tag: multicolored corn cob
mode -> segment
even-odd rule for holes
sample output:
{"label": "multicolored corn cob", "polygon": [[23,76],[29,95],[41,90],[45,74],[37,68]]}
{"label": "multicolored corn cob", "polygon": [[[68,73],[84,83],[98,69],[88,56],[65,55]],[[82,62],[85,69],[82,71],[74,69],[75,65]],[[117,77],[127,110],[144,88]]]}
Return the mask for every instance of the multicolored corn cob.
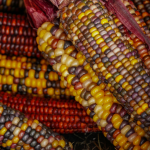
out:
{"label": "multicolored corn cob", "polygon": [[57,73],[53,71],[52,67],[49,64],[48,66],[46,62],[43,58],[43,60],[35,59],[28,59],[25,57],[6,57],[5,55],[1,55],[0,62],[0,90],[14,92],[12,93],[31,94],[41,96],[51,97],[56,98],[68,98],[70,97],[70,93],[68,89],[66,88],[65,87],[65,83],[61,81]]}
{"label": "multicolored corn cob", "polygon": [[23,0],[0,0],[0,11],[3,12],[19,13],[25,13],[25,9],[24,2]]}
{"label": "multicolored corn cob", "polygon": [[[70,37],[74,42],[80,51],[85,55],[87,60],[92,60],[95,62],[95,66],[103,75],[109,84],[112,92],[116,97],[119,102],[126,108],[129,113],[132,113],[136,119],[141,119],[150,122],[144,118],[143,118],[143,114],[150,115],[149,111],[150,109],[150,88],[149,84],[150,82],[150,78],[146,72],[143,68],[139,60],[135,54],[130,52],[130,51],[123,43],[119,37],[120,33],[111,19],[106,16],[108,16],[106,8],[102,5],[96,1],[92,1],[76,1],[75,3],[71,3],[66,7],[62,10],[61,20],[63,24],[65,30]],[[117,94],[120,93],[121,97]]]}
{"label": "multicolored corn cob", "polygon": [[[137,126],[134,122],[130,121],[131,120],[125,109],[119,104],[117,102],[114,96],[109,92],[110,88],[104,83],[99,83],[92,78],[92,74],[87,71],[91,69],[91,65],[85,61],[85,56],[78,52],[75,53],[76,50],[74,46],[74,49],[71,44],[68,44],[66,48],[64,46],[67,41],[57,39],[57,43],[55,48],[51,48],[50,51],[52,55],[47,56],[49,61],[53,66],[54,70],[56,70],[61,76],[61,80],[67,81],[67,86],[72,93],[75,97],[76,101],[78,101],[86,110],[88,115],[92,118],[94,122],[96,122],[99,128],[104,134],[114,145],[118,150],[127,149],[141,149],[146,150],[150,149],[150,144],[145,137],[149,138],[149,134],[148,136],[141,127]],[[38,36],[37,41],[41,50],[45,52],[51,45],[53,43],[52,36],[48,37],[47,40],[43,40],[44,35],[48,34],[52,28],[46,28],[49,26],[54,26],[50,23],[46,23],[40,28],[40,32],[38,32]],[[45,33],[43,36],[39,37],[42,31],[42,28]],[[43,41],[41,40],[45,41],[40,45],[39,41]],[[45,42],[45,48],[41,46]],[[60,57],[60,59],[56,60],[57,57]],[[98,76],[95,74],[96,78]]]}
{"label": "multicolored corn cob", "polygon": [[2,92],[0,92],[0,102],[7,106],[19,111],[32,118],[32,119],[36,119],[47,126],[48,127],[56,131],[63,133],[85,132],[98,131],[97,125],[93,121],[89,116],[87,116],[86,112],[83,108],[83,107],[73,100],[62,100],[64,99],[58,100],[46,98],[41,98],[28,96],[18,95],[20,94],[15,95]]}
{"label": "multicolored corn cob", "polygon": [[14,15],[1,13],[0,16],[0,53],[3,54],[21,56],[21,55],[31,57],[36,57],[40,58],[41,56],[41,54],[38,49],[37,46],[35,36],[36,38],[36,31],[30,27],[26,17],[23,15]]}
{"label": "multicolored corn cob", "polygon": [[17,149],[36,150],[50,150],[48,149],[55,150],[72,150],[72,144],[67,141],[61,136],[57,133],[54,132],[50,129],[41,123],[37,120],[34,120],[30,118],[28,118],[22,113],[4,105],[0,102],[0,146],[7,149],[14,149],[19,150]]}

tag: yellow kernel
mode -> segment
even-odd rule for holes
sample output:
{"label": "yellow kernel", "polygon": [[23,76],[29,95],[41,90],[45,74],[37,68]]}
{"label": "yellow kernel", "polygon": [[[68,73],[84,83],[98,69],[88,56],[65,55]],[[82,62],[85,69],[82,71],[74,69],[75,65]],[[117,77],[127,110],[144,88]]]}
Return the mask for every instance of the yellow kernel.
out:
{"label": "yellow kernel", "polygon": [[71,84],[72,81],[75,76],[76,75],[70,75],[72,74],[68,75],[67,80],[68,84]]}
{"label": "yellow kernel", "polygon": [[114,114],[111,121],[113,123],[117,120],[121,118],[119,114]]}
{"label": "yellow kernel", "polygon": [[104,40],[103,38],[100,38],[96,40],[96,43],[99,44],[105,41]]}
{"label": "yellow kernel", "polygon": [[109,47],[106,45],[103,47],[102,48],[102,52],[104,53]]}
{"label": "yellow kernel", "polygon": [[7,79],[6,81],[8,85],[12,85],[13,83],[13,76],[9,75],[8,74]]}
{"label": "yellow kernel", "polygon": [[85,14],[83,12],[78,15],[78,19],[82,19],[83,16],[84,18]]}
{"label": "yellow kernel", "polygon": [[145,111],[148,107],[148,104],[146,103],[142,105],[142,109]]}
{"label": "yellow kernel", "polygon": [[134,65],[139,62],[138,61],[137,59],[133,59],[131,62],[132,65]]}
{"label": "yellow kernel", "polygon": [[88,74],[83,75],[80,79],[80,83],[81,81],[82,83],[89,79],[91,79],[91,76]]}
{"label": "yellow kernel", "polygon": [[19,137],[15,136],[12,140],[12,141],[14,144],[18,143],[19,139]]}
{"label": "yellow kernel", "polygon": [[119,68],[122,64],[123,63],[119,62],[115,65],[115,68]]}
{"label": "yellow kernel", "polygon": [[119,134],[116,138],[117,143],[118,142],[123,140],[124,136],[121,134]]}
{"label": "yellow kernel", "polygon": [[45,52],[46,47],[48,46],[47,42],[43,43],[41,46],[41,50]]}
{"label": "yellow kernel", "polygon": [[142,108],[138,108],[137,110],[137,114],[139,114],[139,115],[143,113],[143,112]]}
{"label": "yellow kernel", "polygon": [[94,31],[92,34],[92,37],[94,37],[100,33],[98,31]]}
{"label": "yellow kernel", "polygon": [[36,120],[32,121],[36,123],[39,124],[39,121],[35,119]]}
{"label": "yellow kernel", "polygon": [[4,127],[0,130],[0,135],[4,135],[6,133],[7,129],[8,128]]}
{"label": "yellow kernel", "polygon": [[92,81],[96,83],[100,80],[99,79],[95,74],[92,78]]}
{"label": "yellow kernel", "polygon": [[116,23],[120,20],[117,18],[115,18],[114,21]]}
{"label": "yellow kernel", "polygon": [[96,122],[97,122],[98,118],[99,119],[97,115],[95,114],[93,117],[93,121]]}
{"label": "yellow kernel", "polygon": [[[127,138],[125,136],[119,143],[120,146],[122,147],[126,144],[127,140]],[[124,148],[120,149],[120,150],[124,150],[122,149]]]}
{"label": "yellow kernel", "polygon": [[113,124],[114,128],[119,129],[120,126],[123,120],[121,119],[116,120]]}
{"label": "yellow kernel", "polygon": [[109,73],[104,77],[107,79],[109,79],[112,75]]}
{"label": "yellow kernel", "polygon": [[25,131],[27,129],[28,125],[29,124],[23,123],[21,127],[21,130]]}
{"label": "yellow kernel", "polygon": [[128,82],[124,82],[122,85],[122,88],[125,88],[129,83]]}
{"label": "yellow kernel", "polygon": [[103,120],[106,120],[110,113],[110,111],[106,110],[105,109],[101,117]]}
{"label": "yellow kernel", "polygon": [[120,75],[116,77],[115,80],[118,84],[120,80],[124,78],[122,77],[124,76]]}
{"label": "yellow kernel", "polygon": [[91,111],[88,107],[87,112],[88,116],[89,115]]}
{"label": "yellow kernel", "polygon": [[85,11],[85,15],[88,16],[91,12],[92,14],[92,10],[89,9]]}
{"label": "yellow kernel", "polygon": [[48,88],[47,92],[49,96],[50,95],[53,95],[54,93],[54,89],[52,88]]}
{"label": "yellow kernel", "polygon": [[43,37],[47,31],[45,30],[41,30],[39,34],[39,37],[42,38],[43,38]]}
{"label": "yellow kernel", "polygon": [[93,38],[96,40],[97,40],[102,37],[101,36],[100,34],[97,35]]}
{"label": "yellow kernel", "polygon": [[113,38],[113,40],[114,42],[118,40],[120,38],[116,36],[116,37]]}
{"label": "yellow kernel", "polygon": [[104,101],[103,109],[107,110],[111,110],[110,109],[113,103],[112,102],[108,103],[105,102],[105,98]]}
{"label": "yellow kernel", "polygon": [[104,101],[104,98],[102,97],[98,99],[96,99],[96,104],[99,105],[103,105]]}
{"label": "yellow kernel", "polygon": [[7,146],[11,146],[12,145],[12,141],[11,140],[7,140],[6,144]]}
{"label": "yellow kernel", "polygon": [[59,143],[59,145],[63,148],[64,148],[66,144],[64,140],[60,140]]}
{"label": "yellow kernel", "polygon": [[55,25],[50,23],[47,27],[46,30],[48,31],[52,30],[50,29]]}
{"label": "yellow kernel", "polygon": [[102,25],[108,23],[108,20],[106,19],[102,19],[101,22]]}
{"label": "yellow kernel", "polygon": [[92,32],[97,31],[97,28],[96,27],[92,27],[89,31],[91,32],[89,33],[94,33]]}
{"label": "yellow kernel", "polygon": [[98,91],[103,97],[104,93],[99,86],[94,86],[96,87],[92,88],[91,92],[91,96],[92,94],[94,96]]}
{"label": "yellow kernel", "polygon": [[104,92],[105,91],[101,90],[94,95],[95,99],[100,99],[98,98],[104,97]]}

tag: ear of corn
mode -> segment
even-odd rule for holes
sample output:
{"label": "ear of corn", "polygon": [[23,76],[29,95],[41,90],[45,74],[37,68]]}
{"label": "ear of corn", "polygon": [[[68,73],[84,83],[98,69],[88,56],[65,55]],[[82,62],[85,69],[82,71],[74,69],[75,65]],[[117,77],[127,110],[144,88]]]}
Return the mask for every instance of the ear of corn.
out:
{"label": "ear of corn", "polygon": [[23,114],[18,111],[6,106],[1,103],[0,104],[0,116],[1,114],[0,121],[0,144],[3,148],[10,149],[23,149],[38,150],[47,149],[66,150],[72,150],[72,145],[61,136],[57,133],[54,132],[38,121],[39,120],[28,118]]}
{"label": "ear of corn", "polygon": [[81,132],[85,132],[98,131],[97,125],[93,121],[89,116],[87,116],[86,112],[83,108],[83,107],[73,100],[62,100],[64,99],[59,100],[46,98],[33,97],[29,96],[19,95],[20,94],[15,95],[2,92],[0,92],[0,102],[7,106],[19,111],[23,113],[27,116],[40,121],[42,123],[58,132],[65,133]]}
{"label": "ear of corn", "polygon": [[56,72],[54,72],[51,66],[47,64],[45,60],[29,59],[25,57],[8,57],[4,55],[1,55],[0,62],[0,90],[7,91],[15,93],[28,94],[37,96],[43,96],[57,98],[69,98],[70,94],[69,90],[65,87],[65,82],[61,81],[60,78]]}
{"label": "ear of corn", "polygon": [[[142,67],[137,58],[130,51],[121,41],[119,37],[120,35],[112,20],[104,16],[108,16],[104,8],[101,4],[96,1],[92,2],[93,1],[88,1],[82,2],[76,1],[75,5],[72,3],[67,7],[62,10],[61,20],[66,31],[70,36],[76,45],[82,45],[77,48],[85,54],[86,58],[94,60],[97,65],[97,69],[99,69],[105,77],[111,86],[111,90],[116,97],[118,101],[124,105],[128,112],[133,114],[136,119],[145,119],[145,122],[150,122],[141,116],[146,113],[147,116],[149,116],[149,100],[150,102],[149,95],[149,89],[150,77],[146,73],[146,72]],[[102,63],[100,67],[97,64]],[[121,97],[117,94],[120,93]],[[84,50],[81,49],[82,46]],[[98,48],[100,51],[98,52]]]}
{"label": "ear of corn", "polygon": [[[119,104],[117,102],[113,95],[110,92],[110,87],[109,83],[108,86],[104,83],[99,83],[99,85],[97,80],[92,80],[97,78],[96,73],[94,79],[93,76],[91,66],[95,66],[86,62],[86,57],[79,52],[75,52],[74,56],[71,49],[69,54],[68,51],[64,46],[66,41],[60,40],[60,42],[58,38],[56,46],[50,49],[51,55],[47,56],[47,58],[52,64],[54,69],[61,75],[61,79],[67,81],[67,86],[72,93],[75,97],[76,101],[78,101],[86,110],[88,115],[92,118],[94,122],[96,122],[99,128],[104,134],[114,145],[118,149],[130,149],[137,148],[145,150],[150,148],[150,144],[145,137],[149,138],[149,135],[145,133],[143,129],[134,123],[123,107]],[[39,45],[38,45],[44,53],[47,53],[46,49],[52,47],[53,39],[57,39],[52,36],[48,38],[45,42],[47,44],[45,48],[42,49],[42,45],[39,41],[43,40],[43,37],[38,36],[44,31],[46,33],[43,35],[47,35],[49,31],[47,27],[53,25],[50,23],[45,23],[38,33],[37,41]],[[62,53],[61,53],[55,49],[60,48]],[[58,60],[55,59],[58,57],[62,58]],[[130,137],[134,137],[131,142]],[[137,138],[140,143],[136,142]],[[76,49],[73,46],[72,49]],[[72,63],[76,60],[76,63]],[[52,42],[47,42],[51,40]],[[126,131],[123,129],[127,129]],[[67,47],[70,49],[72,48]],[[70,64],[67,63],[70,62]]]}

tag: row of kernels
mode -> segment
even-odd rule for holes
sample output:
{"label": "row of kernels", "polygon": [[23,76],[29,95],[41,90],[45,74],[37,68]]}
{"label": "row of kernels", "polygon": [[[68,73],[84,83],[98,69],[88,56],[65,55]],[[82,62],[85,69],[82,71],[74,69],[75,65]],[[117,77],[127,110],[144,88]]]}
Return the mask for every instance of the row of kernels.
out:
{"label": "row of kernels", "polygon": [[[6,100],[7,101],[11,103],[12,103],[16,104],[15,103],[19,104],[35,106],[43,106],[45,107],[44,112],[46,115],[48,112],[46,107],[60,108],[75,109],[79,109],[79,110],[83,109],[83,107],[72,99],[68,100],[64,99],[58,99],[58,100],[50,98],[46,98],[36,97],[28,96],[17,94],[8,93],[1,91],[0,94],[0,99],[5,101],[4,102],[4,104]],[[85,111],[81,112],[85,115],[86,114]],[[78,112],[74,112],[75,116],[77,113]],[[22,111],[23,107],[22,109],[19,111]],[[80,113],[79,114],[80,116]]]}
{"label": "row of kernels", "polygon": [[16,26],[30,27],[28,26],[30,26],[28,20],[27,22],[27,17],[24,15],[19,15],[7,13],[0,12],[0,25]]}
{"label": "row of kernels", "polygon": [[[16,18],[21,20],[25,20],[26,16],[25,15],[15,14],[8,13],[0,12],[0,18]],[[28,23],[29,23],[29,22],[28,21]]]}
{"label": "row of kernels", "polygon": [[15,26],[16,27],[12,26],[2,25],[1,28],[0,32],[2,35],[0,36],[5,35],[7,35],[9,32],[9,35],[15,36],[20,35],[21,37],[21,35],[25,36],[29,36],[36,37],[36,31],[31,28],[31,27]]}
{"label": "row of kernels", "polygon": [[[45,62],[41,60],[39,62],[36,58],[35,60],[37,60],[37,61],[36,63],[33,58],[33,62],[32,59],[30,62],[30,60],[28,61],[25,56],[24,59],[23,57],[21,62],[21,60],[17,60],[16,58],[13,60],[5,58],[4,59],[0,59],[0,67],[4,69],[2,72],[4,72],[5,68],[6,70],[9,69],[15,69],[13,70],[17,69],[19,70],[23,69],[26,70],[30,71],[29,70],[35,74],[35,71],[41,72],[39,71],[46,73],[44,72],[49,72],[53,71],[51,66],[46,64]],[[13,58],[12,56],[11,58]]]}
{"label": "row of kernels", "polygon": [[41,52],[37,49],[39,48],[32,46],[19,45],[11,44],[4,44],[0,43],[0,53],[3,54],[9,55],[13,56],[11,55],[20,56],[24,56],[31,57],[35,58],[35,57],[39,58],[43,57],[41,56]]}
{"label": "row of kernels", "polygon": [[[7,33],[8,35],[4,34],[1,36],[1,42],[0,40],[2,47],[4,44],[7,45],[8,48],[9,46],[13,48],[14,44],[15,45],[19,46],[18,45],[22,46],[26,47],[25,46],[29,47],[33,46],[33,47],[37,46],[36,42],[35,37],[30,36],[26,36],[20,35],[22,36],[18,35],[20,36],[16,35],[18,36],[9,35],[9,33],[9,32]],[[34,48],[30,49],[32,48],[28,48],[30,51]]]}
{"label": "row of kernels", "polygon": [[1,0],[0,3],[0,11],[4,12],[19,13],[25,13],[24,1],[22,0],[10,0],[4,1],[6,0]]}

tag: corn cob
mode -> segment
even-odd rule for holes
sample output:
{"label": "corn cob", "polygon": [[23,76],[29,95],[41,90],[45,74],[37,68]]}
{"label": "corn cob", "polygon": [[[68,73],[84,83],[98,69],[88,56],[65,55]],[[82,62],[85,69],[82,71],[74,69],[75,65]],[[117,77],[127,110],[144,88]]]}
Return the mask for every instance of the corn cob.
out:
{"label": "corn cob", "polygon": [[23,0],[1,0],[0,3],[0,11],[3,12],[20,13],[25,13],[25,9]]}
{"label": "corn cob", "polygon": [[50,129],[49,129],[38,121],[39,120],[34,120],[26,117],[24,114],[17,111],[6,106],[1,103],[0,106],[0,116],[1,114],[0,121],[0,146],[7,149],[23,149],[38,150],[49,149],[64,150],[62,149],[71,150],[72,149],[72,145],[61,136],[59,134],[55,133]]}
{"label": "corn cob", "polygon": [[[54,70],[55,70],[61,75],[61,80],[67,81],[67,85],[70,91],[74,95],[76,100],[87,110],[87,114],[92,118],[94,122],[96,122],[99,128],[104,134],[114,145],[118,149],[141,149],[146,150],[150,149],[150,144],[145,137],[149,137],[144,131],[143,129],[138,126],[133,122],[129,122],[130,118],[125,109],[120,105],[109,91],[109,87],[104,83],[97,84],[92,78],[92,74],[87,71],[90,67],[89,63],[86,63],[85,58],[79,51],[73,55],[73,51],[76,49],[68,45],[69,52],[64,46],[66,41],[60,40],[60,42],[58,38],[56,46],[60,50],[56,52],[56,49],[51,48],[52,55],[49,56],[52,61],[59,56],[62,60],[52,62]],[[50,47],[52,42],[47,42],[53,37],[50,37],[44,42],[48,45],[44,47],[46,48],[42,48],[42,43],[41,46],[39,42],[43,37],[39,37],[39,33],[43,31],[38,32],[37,42],[39,43],[39,47],[44,51]],[[45,23],[42,28],[46,32],[43,36],[47,34],[50,30],[47,26],[52,26],[51,23]],[[75,61],[76,59],[76,63],[74,63]]]}
{"label": "corn cob", "polygon": [[148,0],[132,0],[138,9],[141,13],[147,25],[149,30],[150,30],[150,1]]}
{"label": "corn cob", "polygon": [[[41,54],[38,49],[37,46],[35,36],[36,38],[36,31],[31,28],[28,23],[27,19],[22,15],[22,20],[21,18],[17,19],[13,17],[13,15],[6,14],[3,18],[4,14],[1,14],[0,21],[0,26],[1,24],[0,31],[0,52],[1,54],[14,55],[20,55],[31,57],[36,57],[40,58],[41,56]],[[18,17],[17,15],[16,17]]]}
{"label": "corn cob", "polygon": [[[50,66],[46,64],[45,60],[41,60],[41,64],[40,62],[39,64],[40,60],[34,59],[33,58],[34,63],[30,62],[27,62],[27,58],[25,57],[18,57],[18,61],[15,57],[8,57],[1,56],[0,63],[0,90],[7,91],[11,91],[14,93],[30,94],[42,96],[50,96],[54,98],[69,98],[70,94],[69,89],[65,88],[65,84],[61,81],[60,81],[59,77],[56,72],[54,72]],[[32,59],[28,59],[31,60],[33,60]]]}
{"label": "corn cob", "polygon": [[[75,4],[71,3],[66,9],[65,7],[61,16],[61,20],[64,25],[64,28],[67,29],[70,36],[76,45],[81,45],[80,47],[78,46],[79,50],[82,51],[81,47],[85,48],[83,52],[88,59],[93,59],[97,65],[96,67],[100,70],[107,80],[110,86],[113,93],[121,103],[126,106],[127,111],[131,113],[137,118],[142,118],[143,113],[149,116],[149,88],[150,78],[140,64],[138,59],[133,55],[130,52],[123,44],[120,39],[118,35],[118,29],[116,28],[112,30],[113,25],[113,21],[106,17],[106,18],[102,14],[105,10],[102,5],[96,2],[92,3],[91,1],[81,2],[77,1]],[[71,14],[74,9],[76,14],[77,16]],[[121,93],[122,97],[118,97],[118,92]],[[98,49],[102,50],[98,53],[97,51]],[[83,10],[79,9],[77,7],[83,8]],[[72,10],[71,9],[72,7],[76,7]],[[84,43],[81,42],[84,40]],[[73,19],[72,21],[71,16]]]}
{"label": "corn cob", "polygon": [[[54,129],[59,132],[62,131],[65,133],[72,132],[89,132],[93,129],[94,131],[98,131],[97,125],[96,125],[90,117],[86,115],[86,112],[81,105],[80,105],[73,100],[60,100],[40,98],[30,97],[32,96],[27,97],[19,94],[15,95],[2,92],[0,92],[0,102],[7,106],[19,111],[23,113],[27,116],[33,118],[31,119],[35,119],[39,120],[39,121],[52,129]],[[60,129],[66,129],[64,130],[60,131],[62,130]]]}

